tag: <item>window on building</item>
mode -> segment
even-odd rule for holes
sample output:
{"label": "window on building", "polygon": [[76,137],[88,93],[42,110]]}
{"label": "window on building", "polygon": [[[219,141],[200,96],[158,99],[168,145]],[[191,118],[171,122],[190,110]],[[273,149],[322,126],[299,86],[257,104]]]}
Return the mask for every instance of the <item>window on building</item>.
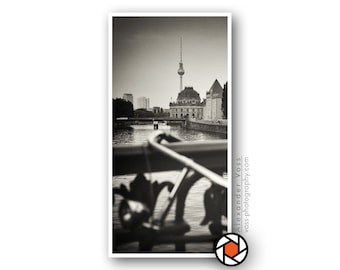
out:
{"label": "window on building", "polygon": [[178,116],[176,112],[176,114],[175,117],[178,118],[177,116]]}
{"label": "window on building", "polygon": [[195,118],[195,114],[193,112],[192,117]]}
{"label": "window on building", "polygon": [[181,119],[183,116],[183,114],[181,114]]}

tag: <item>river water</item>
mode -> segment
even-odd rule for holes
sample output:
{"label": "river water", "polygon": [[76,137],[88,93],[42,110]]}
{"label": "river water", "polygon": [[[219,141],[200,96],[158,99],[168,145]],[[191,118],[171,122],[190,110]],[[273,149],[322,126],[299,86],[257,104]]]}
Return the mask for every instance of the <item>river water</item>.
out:
{"label": "river water", "polygon": [[[116,131],[113,140],[113,144],[131,144],[144,143],[150,136],[154,132],[153,125],[134,125],[132,129],[128,129],[120,130]],[[215,133],[198,131],[194,130],[184,129],[178,126],[174,126],[160,125],[158,130],[163,130],[185,141],[201,141],[219,139],[226,139],[226,135],[224,134]]]}
{"label": "river water", "polygon": [[[209,188],[211,184],[209,180],[202,178],[190,189],[185,206],[184,219],[190,224],[191,230],[186,235],[195,235],[210,234],[207,226],[200,226],[200,222],[204,219],[205,211],[203,201],[204,191]],[[138,126],[132,126],[132,129],[119,130],[115,132],[113,140],[113,145],[132,144],[136,144],[143,143],[155,132],[152,125],[142,125]],[[218,139],[225,139],[227,135],[223,134],[205,132],[183,129],[178,126],[166,126],[160,125],[159,130],[163,129],[167,132],[185,141],[202,141]],[[167,181],[175,183],[180,171],[172,171],[153,173],[144,173],[145,177],[152,182],[156,181],[160,182]],[[187,252],[213,252],[212,243],[203,243],[201,244],[187,244],[186,247]],[[113,176],[112,186],[117,188],[122,184],[129,188],[129,183],[134,179],[136,175]],[[116,228],[121,227],[118,215],[118,208],[121,198],[120,196],[116,196],[116,200],[113,209],[113,222]],[[168,194],[167,190],[163,190],[158,199],[155,209],[155,216],[160,210],[167,199]],[[120,246],[119,251],[131,252],[138,251],[138,247],[137,243],[133,243]],[[174,251],[174,245],[160,245],[153,248],[153,252],[170,252]],[[174,220],[174,203],[167,217],[167,220]],[[223,224],[226,224],[226,220],[224,220]]]}

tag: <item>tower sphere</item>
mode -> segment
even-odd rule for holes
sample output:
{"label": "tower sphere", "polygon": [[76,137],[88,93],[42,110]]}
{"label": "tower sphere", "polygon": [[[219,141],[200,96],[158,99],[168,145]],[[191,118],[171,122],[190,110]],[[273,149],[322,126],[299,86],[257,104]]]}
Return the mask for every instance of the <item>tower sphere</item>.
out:
{"label": "tower sphere", "polygon": [[184,75],[185,71],[184,70],[183,65],[181,62],[179,66],[178,73],[180,75]]}

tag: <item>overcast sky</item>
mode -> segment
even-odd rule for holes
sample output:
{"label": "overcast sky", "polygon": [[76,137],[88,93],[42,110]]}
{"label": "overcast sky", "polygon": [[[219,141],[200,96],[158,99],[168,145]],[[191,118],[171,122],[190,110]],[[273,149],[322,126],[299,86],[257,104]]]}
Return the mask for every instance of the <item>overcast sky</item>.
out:
{"label": "overcast sky", "polygon": [[185,73],[183,77],[183,86],[193,86],[202,99],[206,97],[206,93],[216,78],[223,85],[227,80],[227,23],[225,17],[163,17],[119,18],[115,17],[113,28],[113,98],[122,97],[125,92],[133,94],[135,104],[138,97],[144,96],[150,98],[150,106],[159,106],[168,109],[170,100],[175,101],[180,90],[180,80],[177,71],[180,59],[180,37],[183,41],[183,61]]}

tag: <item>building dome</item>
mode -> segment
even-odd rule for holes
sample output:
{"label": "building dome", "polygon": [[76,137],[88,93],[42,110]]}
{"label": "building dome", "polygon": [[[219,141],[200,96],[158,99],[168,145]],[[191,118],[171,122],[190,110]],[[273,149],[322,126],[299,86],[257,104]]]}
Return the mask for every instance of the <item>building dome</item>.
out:
{"label": "building dome", "polygon": [[203,105],[201,102],[200,96],[198,92],[193,89],[193,87],[186,87],[178,94],[177,101],[169,104],[170,110],[170,117],[174,118],[178,118],[182,119],[186,118],[191,119],[202,119],[203,115]]}
{"label": "building dome", "polygon": [[185,87],[185,89],[181,91],[178,95],[177,100],[177,102],[193,102],[193,100],[196,104],[196,102],[200,102],[200,97],[199,93],[194,90],[193,87]]}

